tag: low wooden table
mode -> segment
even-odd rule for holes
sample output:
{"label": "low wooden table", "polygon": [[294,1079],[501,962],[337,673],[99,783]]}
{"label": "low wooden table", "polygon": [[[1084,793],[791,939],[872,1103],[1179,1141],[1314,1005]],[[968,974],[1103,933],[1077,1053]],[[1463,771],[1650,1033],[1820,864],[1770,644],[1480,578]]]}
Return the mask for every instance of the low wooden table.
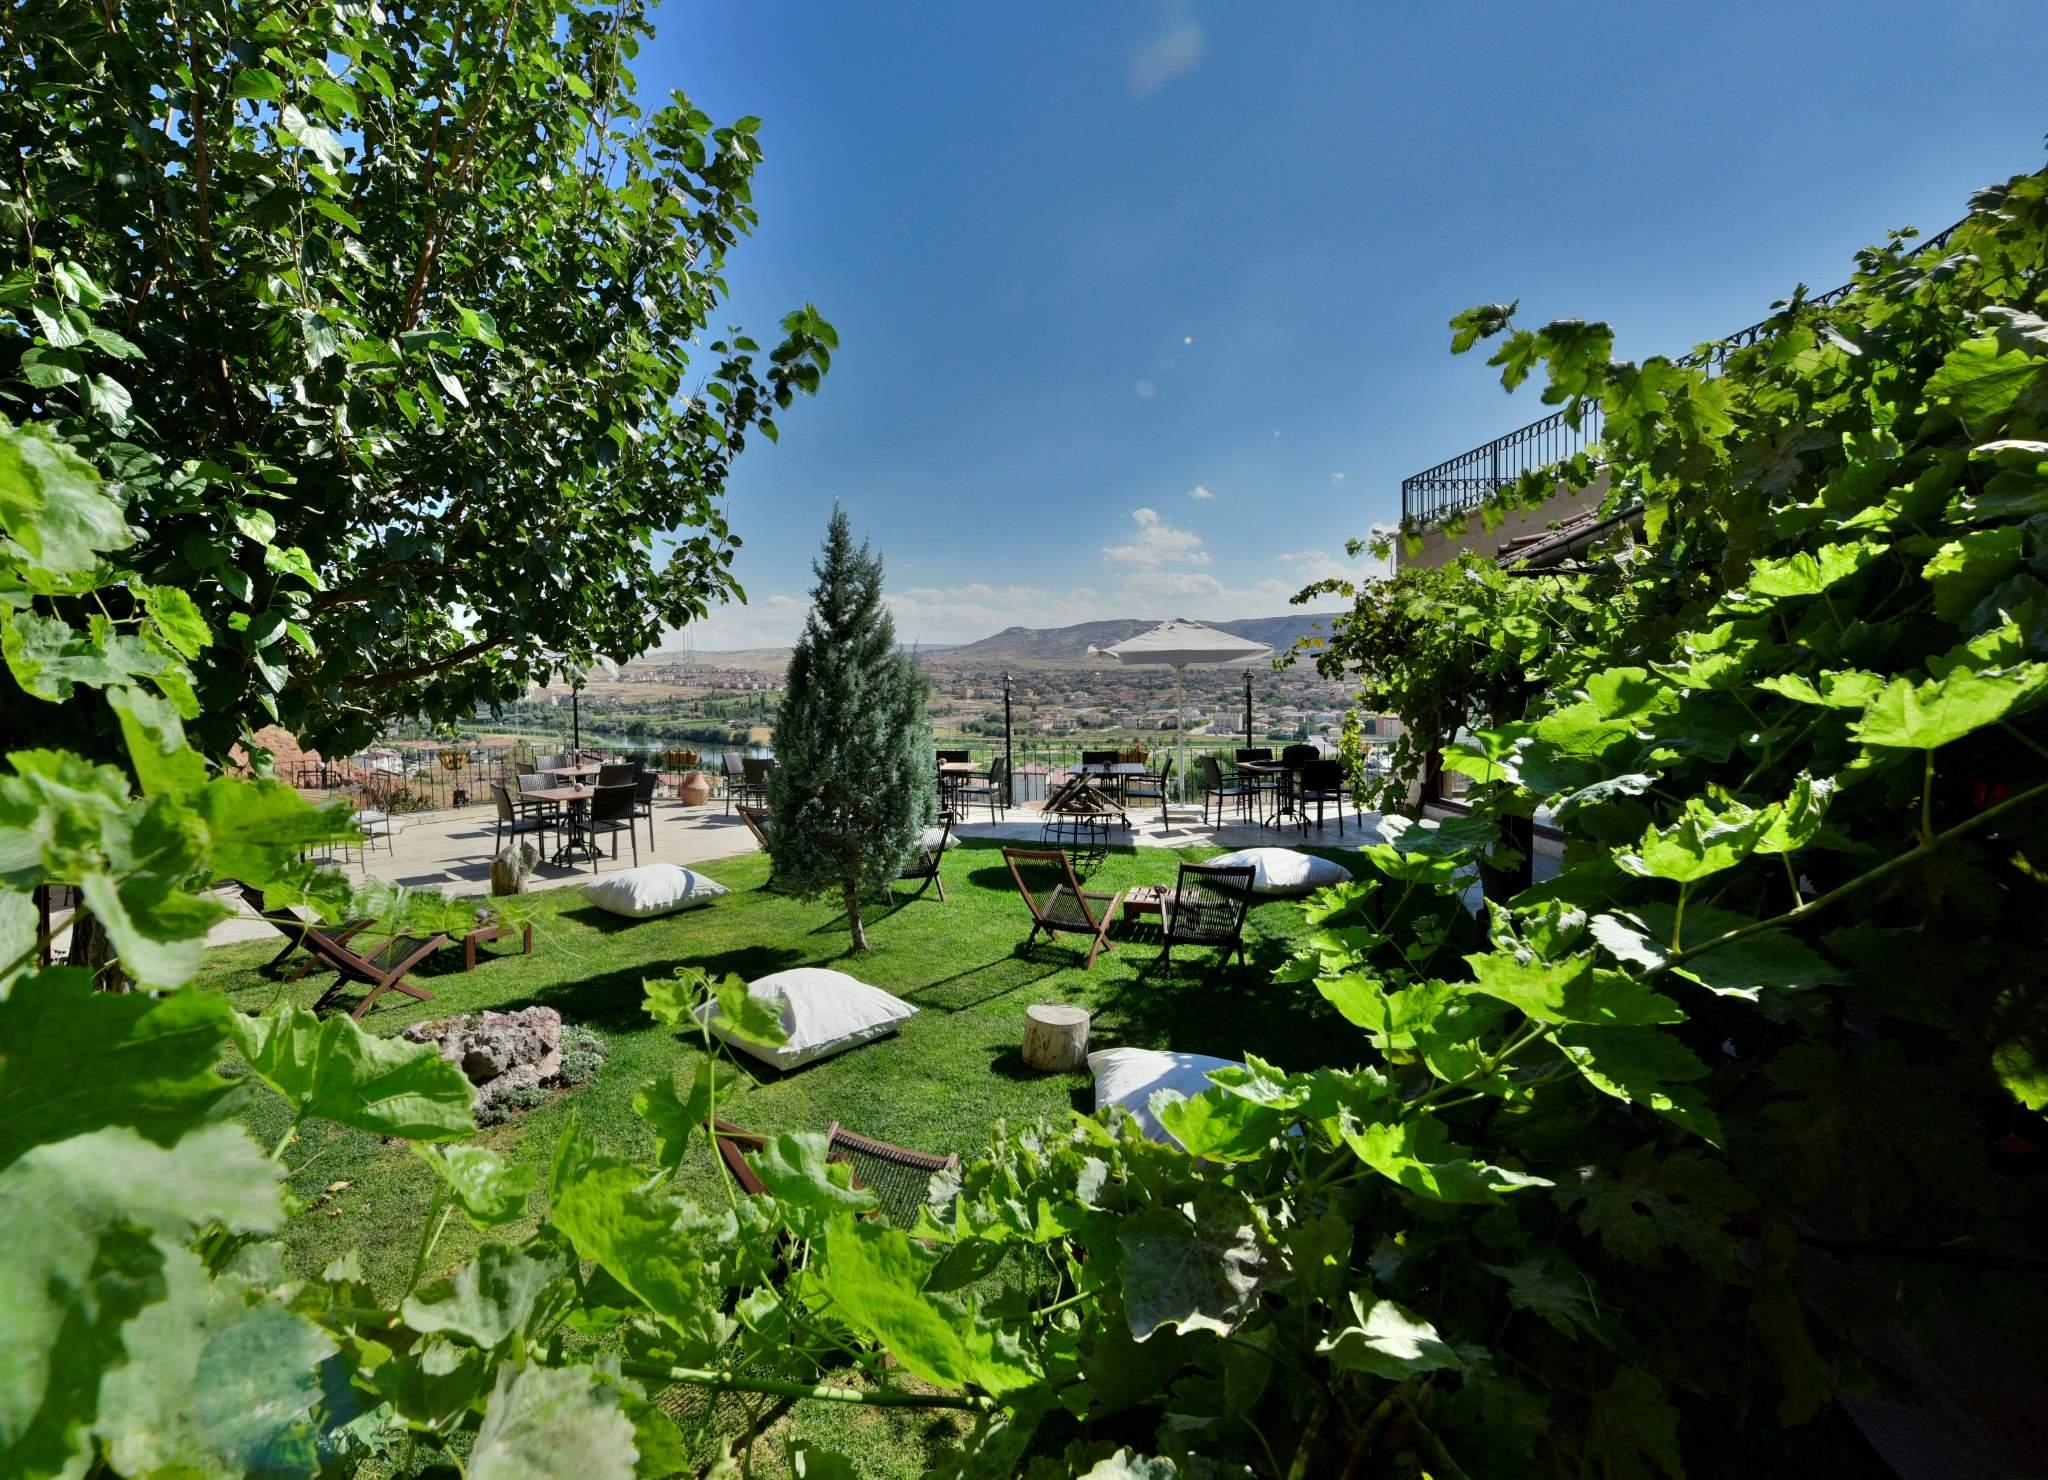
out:
{"label": "low wooden table", "polygon": [[1135,887],[1125,892],[1123,896],[1121,918],[1128,923],[1133,916],[1162,916],[1164,902],[1171,892],[1170,886],[1153,884]]}
{"label": "low wooden table", "polygon": [[[485,925],[481,925],[465,934],[462,940],[465,972],[476,970],[478,962],[478,945],[509,936],[515,927],[501,920]],[[533,929],[530,921],[521,926],[522,954],[531,955],[533,947]]]}

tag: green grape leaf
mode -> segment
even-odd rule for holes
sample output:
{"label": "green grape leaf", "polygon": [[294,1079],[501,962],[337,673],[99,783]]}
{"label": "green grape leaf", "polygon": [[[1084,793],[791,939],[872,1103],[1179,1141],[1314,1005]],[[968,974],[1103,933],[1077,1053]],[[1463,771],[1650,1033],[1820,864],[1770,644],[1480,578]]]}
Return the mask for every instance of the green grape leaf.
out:
{"label": "green grape leaf", "polygon": [[735,1235],[736,1224],[730,1211],[710,1216],[688,1203],[672,1187],[650,1180],[641,1167],[599,1151],[572,1115],[555,1149],[550,1178],[550,1220],[569,1240],[581,1257],[599,1264],[671,1328],[692,1355],[707,1356],[729,1336],[732,1324],[718,1310],[719,1291],[706,1267],[706,1256]]}
{"label": "green grape leaf", "polygon": [[1763,559],[1755,562],[1747,585],[1753,595],[1772,598],[1816,596],[1868,566],[1886,552],[1887,545],[1867,538],[1823,545],[1814,552],[1799,552],[1787,557]]}
{"label": "green grape leaf", "polygon": [[2025,559],[2025,528],[2016,524],[1971,532],[1943,545],[1924,565],[1922,574],[1934,587],[1936,614],[1946,621],[1959,624],[1969,616],[1981,599],[2020,567]]}
{"label": "green grape leaf", "polygon": [[220,995],[188,988],[163,998],[94,991],[90,972],[53,967],[18,980],[0,1004],[0,1167],[12,1162],[34,1145],[56,1142],[109,1126],[127,1126],[166,1147],[209,1117],[234,1086],[214,1072],[235,1015]]}
{"label": "green grape leaf", "polygon": [[305,800],[295,789],[280,782],[236,777],[215,777],[194,802],[205,821],[212,849],[211,864],[214,879],[234,879],[260,889],[292,872],[302,851],[315,844],[353,839],[359,834],[346,800],[316,805]]}
{"label": "green grape leaf", "polygon": [[566,1248],[541,1242],[515,1249],[488,1242],[480,1247],[475,1258],[450,1278],[434,1280],[405,1297],[400,1310],[406,1324],[422,1333],[441,1333],[488,1351],[498,1349],[525,1330],[549,1290],[570,1276],[572,1262]]}
{"label": "green grape leaf", "polygon": [[0,774],[0,879],[25,892],[43,881],[74,882],[102,865],[104,833],[130,804],[126,778],[112,765],[93,765],[68,752],[17,749],[5,757],[15,774]]}
{"label": "green grape leaf", "polygon": [[143,1309],[122,1333],[126,1359],[102,1378],[97,1431],[116,1473],[197,1476],[228,1480],[251,1474],[311,1473],[317,1466],[314,1412],[323,1395],[319,1366],[338,1351],[326,1332],[274,1303],[251,1303],[224,1282],[209,1282],[197,1258],[182,1248],[167,1251],[163,1275],[166,1298]]}
{"label": "green grape leaf", "polygon": [[841,1213],[829,1221],[819,1282],[832,1301],[833,1315],[886,1347],[909,1372],[944,1389],[957,1390],[971,1384],[999,1397],[1031,1387],[1040,1378],[1021,1349],[1005,1341],[971,1309],[946,1296],[927,1293],[923,1285],[935,1262],[934,1256],[898,1230]]}
{"label": "green grape leaf", "polygon": [[1753,1206],[1755,1200],[1719,1163],[1692,1149],[1672,1152],[1646,1146],[1631,1152],[1613,1169],[1587,1167],[1560,1185],[1557,1199],[1565,1211],[1577,1210],[1578,1225],[1616,1258],[1647,1268],[1661,1268],[1666,1251],[1675,1251],[1718,1280],[1740,1278],[1737,1243],[1726,1227],[1732,1218]]}
{"label": "green grape leaf", "polygon": [[1634,1026],[1685,1021],[1685,1015],[1677,1004],[1624,974],[1596,968],[1590,952],[1557,963],[1523,962],[1512,955],[1500,952],[1465,957],[1476,977],[1470,989],[1511,1004],[1532,1018],[1555,1024],[1582,1023],[1609,1026]]}
{"label": "green grape leaf", "polygon": [[143,600],[158,631],[169,645],[183,658],[194,659],[213,642],[212,634],[197,604],[189,593],[178,587],[166,585],[150,586],[137,583],[131,586]]}
{"label": "green grape leaf", "polygon": [[137,982],[165,988],[180,985],[198,969],[208,930],[230,912],[215,899],[187,892],[182,885],[202,869],[207,841],[201,818],[172,797],[158,797],[106,819],[101,832],[108,868],[86,870],[78,880],[83,901],[105,930],[124,967]]}
{"label": "green grape leaf", "polygon": [[1411,1115],[1403,1119],[1343,1127],[1343,1139],[1365,1164],[1417,1195],[1437,1201],[1455,1203],[1489,1202],[1504,1192],[1551,1185],[1548,1179],[1476,1161],[1467,1149],[1454,1143],[1442,1122],[1426,1115]]}
{"label": "green grape leaf", "polygon": [[1939,679],[1917,684],[1907,677],[1894,678],[1876,695],[1852,729],[1852,737],[1869,746],[1934,750],[2017,714],[2048,697],[2048,662],[2029,662],[1996,672],[1981,672],[1957,667]]}
{"label": "green grape leaf", "polygon": [[1925,383],[1924,394],[1931,400],[1948,401],[1971,433],[1979,436],[1991,432],[2014,402],[2048,369],[2048,362],[2017,349],[2001,351],[1995,334],[1964,341],[1948,354],[1939,370]]}
{"label": "green grape leaf", "polygon": [[1701,1094],[1685,1086],[1707,1075],[1709,1069],[1679,1039],[1650,1027],[1595,1027],[1575,1025],[1560,1029],[1551,1038],[1590,1084],[1616,1099],[1645,1106],[1713,1144],[1721,1144],[1720,1122]]}
{"label": "green grape leaf", "polygon": [[146,691],[124,685],[107,689],[107,701],[116,714],[131,761],[144,796],[181,796],[197,791],[207,783],[207,770],[204,759],[186,745],[183,725],[174,705]]}
{"label": "green grape leaf", "polygon": [[1339,1369],[1362,1372],[1396,1382],[1418,1373],[1461,1368],[1459,1355],[1441,1339],[1433,1325],[1392,1300],[1376,1299],[1355,1289],[1348,1292],[1349,1319],[1340,1319],[1315,1347]]}
{"label": "green grape leaf", "polygon": [[749,1158],[763,1186],[793,1226],[801,1235],[814,1238],[833,1215],[865,1212],[877,1206],[874,1194],[864,1188],[853,1188],[850,1164],[828,1161],[826,1138],[818,1133],[783,1133],[766,1138],[761,1149]]}
{"label": "green grape leaf", "polygon": [[290,1103],[296,1116],[319,1118],[376,1135],[426,1141],[463,1139],[474,1134],[473,1088],[459,1068],[441,1057],[437,1047],[367,1033],[352,1018],[337,1014],[322,1020],[296,1006],[281,1004],[257,1019],[237,1017],[232,1026],[237,1047],[255,1074]]}
{"label": "green grape leaf", "polygon": [[1618,1371],[1612,1383],[1594,1396],[1591,1425],[1587,1438],[1587,1473],[1612,1477],[1616,1480],[1650,1480],[1655,1473],[1682,1480],[1685,1474],[1678,1435],[1679,1413],[1664,1398],[1664,1389],[1657,1379],[1639,1368],[1628,1367]]}
{"label": "green grape leaf", "polygon": [[127,523],[122,502],[104,492],[98,472],[77,453],[34,428],[0,425],[0,526],[30,558],[28,573],[57,579],[34,589],[62,590],[66,578],[92,573],[102,555],[129,548],[136,533]]}
{"label": "green grape leaf", "polygon": [[672,1174],[680,1168],[691,1136],[705,1127],[717,1095],[722,1093],[738,1078],[737,1071],[717,1057],[701,1056],[688,1096],[678,1095],[673,1076],[648,1081],[635,1093],[633,1111],[654,1128],[657,1142],[657,1165]]}
{"label": "green grape leaf", "polygon": [[[1783,930],[1762,931],[1701,954],[1672,969],[1674,973],[1720,994],[1756,1000],[1764,989],[1801,989],[1842,979],[1839,972],[1813,950]],[[1590,926],[1595,939],[1624,963],[1654,970],[1662,968],[1674,952],[1669,943],[1681,923],[1671,905],[1644,904],[1631,911],[1596,916]],[[1686,910],[1682,945],[1692,947],[1757,922],[1746,916],[1693,905]]]}
{"label": "green grape leaf", "polygon": [[1153,1096],[1149,1107],[1156,1120],[1189,1154],[1214,1161],[1250,1161],[1266,1155],[1273,1140],[1285,1132],[1290,1117],[1226,1090],[1211,1090],[1186,1099],[1161,1090]]}
{"label": "green grape leaf", "polygon": [[736,976],[728,975],[716,988],[717,1007],[712,1017],[714,1028],[727,1038],[762,1047],[775,1047],[787,1041],[781,1004],[751,996],[745,983]]}
{"label": "green grape leaf", "polygon": [[633,1422],[623,1413],[618,1389],[585,1365],[561,1368],[511,1364],[501,1367],[465,1471],[470,1480],[555,1480],[570,1474],[581,1480],[633,1480],[637,1458]]}
{"label": "green grape leaf", "polygon": [[497,1152],[476,1144],[424,1145],[415,1143],[413,1149],[433,1170],[469,1223],[481,1231],[524,1219],[538,1177],[532,1167],[507,1164]]}
{"label": "green grape leaf", "polygon": [[1123,1253],[1122,1294],[1131,1335],[1142,1343],[1163,1328],[1183,1335],[1197,1330],[1229,1335],[1255,1305],[1265,1264],[1255,1229],[1244,1219],[1241,1205],[1219,1197],[1204,1197],[1193,1204],[1193,1216],[1179,1208],[1148,1206],[1123,1220],[1117,1235]]}
{"label": "green grape leaf", "polygon": [[1757,680],[1756,687],[1802,704],[1834,708],[1862,710],[1882,690],[1885,681],[1881,675],[1858,670],[1821,671],[1814,680],[1795,672],[1773,675]]}
{"label": "green grape leaf", "polygon": [[1615,862],[1627,873],[1691,884],[1734,867],[1754,853],[1762,827],[1753,809],[1738,804],[1731,808],[1718,808],[1705,797],[1690,797],[1679,820],[1666,829],[1650,827],[1633,850],[1615,850]]}
{"label": "green grape leaf", "polygon": [[1575,1339],[1582,1332],[1609,1346],[1587,1276],[1555,1251],[1532,1256],[1513,1266],[1488,1264],[1481,1267],[1503,1279],[1510,1304],[1517,1309],[1531,1311],[1564,1336]]}
{"label": "green grape leaf", "polygon": [[82,1473],[87,1436],[98,1419],[101,1376],[127,1360],[126,1329],[151,1301],[164,1298],[163,1278],[178,1275],[177,1255],[201,1225],[214,1220],[236,1233],[270,1234],[282,1227],[284,1215],[277,1173],[240,1126],[216,1122],[160,1148],[121,1126],[34,1147],[0,1172],[0,1246],[8,1249],[0,1295],[0,1474]]}

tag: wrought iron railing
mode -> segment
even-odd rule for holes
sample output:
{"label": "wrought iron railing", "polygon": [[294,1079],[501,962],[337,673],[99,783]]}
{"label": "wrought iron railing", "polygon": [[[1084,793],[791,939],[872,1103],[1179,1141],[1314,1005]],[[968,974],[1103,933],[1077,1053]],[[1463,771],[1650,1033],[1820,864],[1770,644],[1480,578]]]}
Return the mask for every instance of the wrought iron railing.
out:
{"label": "wrought iron railing", "polygon": [[[1602,422],[1599,404],[1587,403],[1576,427],[1571,425],[1567,407],[1404,480],[1401,484],[1403,525],[1424,525],[1476,507],[1527,473],[1551,467],[1597,445]],[[1675,363],[1717,372],[1731,355],[1772,336],[1779,320],[1775,314],[1680,357]],[[1915,254],[1944,247],[1963,222],[1959,221],[1912,247]],[[1853,289],[1853,282],[1804,299],[1808,305],[1824,305],[1837,301]]]}

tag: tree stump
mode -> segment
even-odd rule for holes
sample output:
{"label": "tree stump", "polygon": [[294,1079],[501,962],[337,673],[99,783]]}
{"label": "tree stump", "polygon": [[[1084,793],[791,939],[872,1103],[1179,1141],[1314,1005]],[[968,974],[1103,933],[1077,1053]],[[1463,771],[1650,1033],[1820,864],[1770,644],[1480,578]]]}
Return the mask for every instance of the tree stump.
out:
{"label": "tree stump", "polygon": [[1049,1071],[1068,1071],[1080,1068],[1085,1060],[1091,1014],[1080,1007],[1060,1004],[1038,1004],[1027,1007],[1022,1056],[1028,1067]]}

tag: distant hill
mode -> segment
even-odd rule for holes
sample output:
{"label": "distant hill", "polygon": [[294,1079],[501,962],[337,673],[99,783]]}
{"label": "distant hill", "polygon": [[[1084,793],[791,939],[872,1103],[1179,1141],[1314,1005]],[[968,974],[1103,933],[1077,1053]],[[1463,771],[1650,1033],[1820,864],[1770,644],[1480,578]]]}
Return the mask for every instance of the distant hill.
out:
{"label": "distant hill", "polygon": [[[983,666],[992,662],[1047,664],[1088,664],[1088,647],[1105,647],[1155,627],[1161,619],[1129,618],[1038,629],[1015,626],[965,645],[921,644],[914,649],[923,661],[942,666]],[[1291,647],[1301,635],[1328,630],[1329,614],[1292,614],[1272,617],[1206,623],[1215,629],[1272,646],[1277,653]],[[690,658],[722,667],[774,672],[787,666],[790,650],[783,647],[742,650],[701,650],[689,655],[674,650],[650,654],[635,661],[641,664],[678,663]]]}
{"label": "distant hill", "polygon": [[[946,664],[972,664],[1000,661],[1062,662],[1087,661],[1089,647],[1107,647],[1155,627],[1161,619],[1117,619],[1045,629],[1012,627],[980,640],[938,654]],[[1298,638],[1309,633],[1328,630],[1328,615],[1304,614],[1206,623],[1220,631],[1272,646],[1277,653],[1291,647]]]}

